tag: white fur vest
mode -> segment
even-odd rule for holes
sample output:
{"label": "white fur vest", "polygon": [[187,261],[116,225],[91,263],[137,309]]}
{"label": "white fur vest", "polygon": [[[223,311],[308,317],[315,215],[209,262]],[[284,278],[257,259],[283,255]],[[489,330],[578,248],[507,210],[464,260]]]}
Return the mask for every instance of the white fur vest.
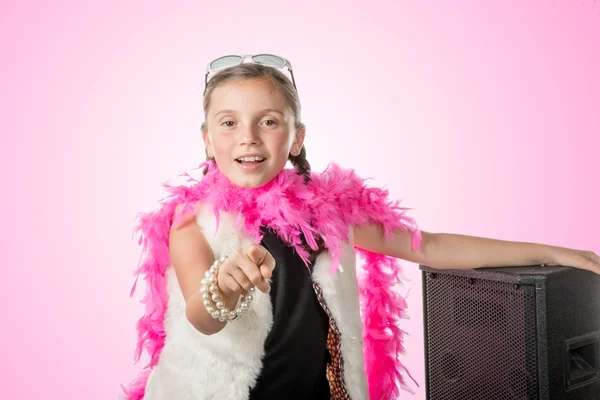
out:
{"label": "white fur vest", "polygon": [[[248,398],[250,389],[255,383],[261,371],[265,340],[270,330],[273,318],[270,296],[258,291],[249,311],[240,318],[230,323],[220,332],[211,336],[202,335],[188,321],[185,314],[185,303],[172,265],[166,272],[168,302],[164,322],[166,338],[158,363],[152,370],[146,385],[144,400],[242,400]],[[341,349],[343,365],[343,378],[348,394],[352,400],[368,399],[368,390],[363,357],[363,326],[360,318],[358,285],[356,273],[356,258],[350,235],[350,242],[342,244],[340,255],[340,269],[331,277],[328,272],[332,261],[328,251],[322,252],[315,262],[312,278],[321,288],[325,302],[341,334]],[[196,212],[197,222],[203,231],[215,258],[228,255],[246,244],[255,242],[245,234],[242,228],[236,228],[236,218],[229,213],[221,213],[218,229],[215,216],[210,207],[203,206]]]}

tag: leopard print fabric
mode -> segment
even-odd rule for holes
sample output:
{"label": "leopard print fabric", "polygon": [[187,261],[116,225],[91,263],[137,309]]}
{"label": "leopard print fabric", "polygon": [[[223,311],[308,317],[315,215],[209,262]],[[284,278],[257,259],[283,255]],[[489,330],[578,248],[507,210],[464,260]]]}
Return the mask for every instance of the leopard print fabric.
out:
{"label": "leopard print fabric", "polygon": [[312,283],[319,302],[329,318],[329,330],[327,340],[327,348],[331,357],[331,362],[328,363],[326,369],[326,375],[329,383],[331,400],[350,400],[343,378],[343,361],[341,351],[341,334],[334,319],[325,302],[323,297],[322,290],[316,282]]}

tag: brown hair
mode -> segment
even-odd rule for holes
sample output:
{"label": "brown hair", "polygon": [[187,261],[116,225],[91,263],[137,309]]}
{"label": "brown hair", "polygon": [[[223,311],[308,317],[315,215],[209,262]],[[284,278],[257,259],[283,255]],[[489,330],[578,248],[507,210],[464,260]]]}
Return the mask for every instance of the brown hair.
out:
{"label": "brown hair", "polygon": [[[275,88],[277,88],[286,100],[293,113],[295,120],[295,128],[300,129],[305,127],[301,120],[301,107],[297,91],[291,81],[279,70],[275,68],[253,63],[245,63],[222,70],[214,74],[208,82],[205,93],[203,103],[204,116],[208,116],[208,110],[210,106],[212,94],[216,88],[220,86],[236,80],[249,79],[263,79],[272,83]],[[288,158],[295,167],[298,174],[304,177],[304,182],[307,183],[310,179],[310,165],[306,158],[306,150],[304,144],[298,156],[289,155]],[[316,251],[310,248],[304,239],[304,248],[309,252],[311,263],[325,249],[324,242],[322,238],[318,236],[317,241],[318,248]],[[201,128],[204,133],[207,129],[206,118],[204,123],[203,121]],[[206,160],[213,159],[206,154]]]}
{"label": "brown hair", "polygon": [[[295,128],[300,129],[305,127],[301,120],[301,107],[297,91],[291,81],[279,70],[275,68],[253,63],[245,63],[222,70],[214,74],[208,82],[205,93],[203,103],[203,108],[205,116],[207,116],[211,101],[212,94],[216,88],[232,81],[246,79],[262,79],[267,80],[273,84],[273,86],[279,90],[286,100],[293,113],[295,120]],[[297,157],[290,154],[288,158],[296,168],[298,173],[304,177],[305,182],[308,182],[310,178],[310,165],[306,158],[306,150],[304,145]],[[203,132],[207,129],[206,118],[204,123],[203,121],[201,128]],[[207,160],[213,159],[207,156]]]}

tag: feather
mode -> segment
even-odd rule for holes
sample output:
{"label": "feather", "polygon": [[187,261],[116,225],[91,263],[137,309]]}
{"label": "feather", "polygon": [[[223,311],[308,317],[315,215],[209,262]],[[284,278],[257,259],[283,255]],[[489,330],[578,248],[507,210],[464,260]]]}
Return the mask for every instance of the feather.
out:
{"label": "feather", "polygon": [[[150,363],[124,391],[128,400],[142,399],[150,370],[157,364],[165,339],[164,322],[167,300],[165,273],[170,264],[168,240],[170,230],[181,222],[186,215],[193,213],[195,204],[212,204],[218,226],[220,212],[238,214],[238,224],[256,243],[260,243],[262,225],[273,229],[284,242],[293,247],[308,267],[310,255],[303,246],[303,238],[312,249],[316,250],[319,237],[323,238],[332,260],[329,272],[332,276],[338,271],[341,244],[349,241],[351,226],[364,226],[370,223],[380,223],[387,239],[395,229],[409,229],[412,233],[412,248],[419,249],[421,239],[420,232],[414,220],[406,215],[407,209],[388,199],[388,191],[370,186],[353,171],[332,163],[321,173],[312,173],[308,183],[292,169],[284,169],[271,181],[259,188],[245,188],[234,185],[221,172],[214,161],[207,161],[197,168],[208,168],[206,175],[199,181],[186,174],[192,186],[163,184],[169,194],[156,211],[139,214],[136,230],[140,235],[143,258],[136,271],[136,282],[141,275],[146,282],[146,293],[141,302],[145,305],[145,312],[137,324],[138,343],[135,354],[136,363],[145,349],[150,356]],[[357,249],[363,261],[358,271],[361,312],[363,325],[365,366],[371,399],[398,399],[400,388],[409,391],[405,377],[413,378],[397,356],[404,351],[403,342],[404,332],[399,328],[400,320],[406,317],[406,301],[395,289],[400,283],[401,269],[397,259]],[[183,211],[173,220],[175,208],[183,203]]]}

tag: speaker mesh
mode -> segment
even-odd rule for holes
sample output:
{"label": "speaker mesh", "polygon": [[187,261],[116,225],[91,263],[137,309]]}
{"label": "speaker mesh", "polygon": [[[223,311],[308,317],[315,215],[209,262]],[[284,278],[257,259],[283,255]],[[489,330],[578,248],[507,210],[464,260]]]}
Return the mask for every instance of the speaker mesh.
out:
{"label": "speaker mesh", "polygon": [[533,285],[521,285],[427,271],[424,282],[426,293],[425,300],[429,395],[431,400],[523,400],[538,399],[537,364],[537,343],[535,305],[535,290]]}

